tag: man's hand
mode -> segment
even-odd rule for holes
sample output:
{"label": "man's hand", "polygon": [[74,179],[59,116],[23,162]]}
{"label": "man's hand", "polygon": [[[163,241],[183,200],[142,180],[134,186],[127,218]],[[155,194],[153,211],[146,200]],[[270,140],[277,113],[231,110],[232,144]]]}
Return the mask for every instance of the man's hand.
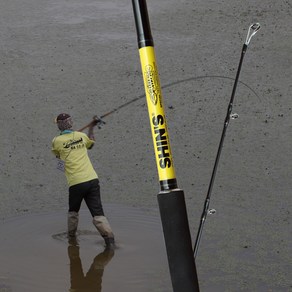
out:
{"label": "man's hand", "polygon": [[102,120],[95,115],[93,118],[92,122],[90,123],[94,126],[95,126]]}
{"label": "man's hand", "polygon": [[100,130],[102,124],[106,124],[105,123],[102,119],[95,115],[93,118],[92,124],[95,126],[97,125]]}
{"label": "man's hand", "polygon": [[100,127],[101,129],[101,125],[106,123],[100,118],[99,117],[95,115],[93,118],[93,120],[89,123],[77,131],[82,132],[86,129],[90,127],[93,127],[97,125],[99,129]]}

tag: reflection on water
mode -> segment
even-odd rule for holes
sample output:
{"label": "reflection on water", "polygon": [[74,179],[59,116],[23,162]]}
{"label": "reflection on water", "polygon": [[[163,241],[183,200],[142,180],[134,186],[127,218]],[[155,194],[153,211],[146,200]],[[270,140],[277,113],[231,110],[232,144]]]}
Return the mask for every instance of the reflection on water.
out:
{"label": "reflection on water", "polygon": [[0,223],[0,292],[66,292],[88,292],[92,291],[113,292],[167,292],[171,291],[171,284],[161,223],[159,216],[155,216],[141,210],[134,208],[117,205],[104,206],[115,231],[117,248],[113,251],[105,250],[103,239],[90,222],[90,213],[86,210],[80,210],[80,222],[77,237],[78,242],[68,242],[66,234],[66,210],[48,214],[38,214],[15,217]]}
{"label": "reflection on water", "polygon": [[79,252],[79,247],[76,241],[71,241],[68,247],[68,254],[70,262],[70,291],[79,292],[102,292],[102,279],[104,271],[106,265],[110,262],[114,255],[114,250],[105,248],[103,251],[95,256],[89,269],[85,275],[84,273],[82,263]]}

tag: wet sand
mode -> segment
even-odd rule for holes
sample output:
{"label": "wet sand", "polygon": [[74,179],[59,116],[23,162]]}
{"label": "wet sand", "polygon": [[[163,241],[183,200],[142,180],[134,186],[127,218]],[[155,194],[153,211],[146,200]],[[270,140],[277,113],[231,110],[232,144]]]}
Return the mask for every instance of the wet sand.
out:
{"label": "wet sand", "polygon": [[[194,241],[202,210],[241,50],[249,24],[260,21],[262,29],[252,40],[245,58],[234,104],[234,110],[240,118],[230,122],[211,199],[211,208],[216,208],[217,214],[207,219],[197,260],[198,275],[202,291],[217,291],[220,286],[225,291],[288,291],[292,289],[291,274],[291,172],[291,113],[292,109],[291,86],[292,65],[291,48],[292,43],[291,24],[292,7],[289,1],[230,1],[147,1],[168,122],[170,139],[179,187],[185,191],[191,233]],[[8,236],[1,247],[8,263],[1,262],[0,284],[7,273],[14,273],[8,256],[11,242],[22,268],[37,257],[21,252],[21,242],[9,227],[9,218],[15,218],[15,228],[25,222],[26,246],[38,235],[30,232],[36,215],[42,223],[49,214],[63,214],[67,207],[67,188],[64,176],[56,170],[56,162],[50,151],[52,138],[58,133],[53,121],[58,112],[70,112],[74,118],[76,128],[83,126],[96,114],[100,116],[112,112],[105,119],[106,124],[96,131],[96,145],[90,154],[100,178],[102,197],[105,204],[120,204],[128,208],[135,208],[157,218],[157,195],[159,187],[143,87],[131,1],[68,1],[11,0],[0,2],[0,32],[1,134],[0,227]],[[43,242],[47,237],[54,247],[48,255],[58,250],[60,256],[68,265],[67,244],[52,239],[52,235],[64,231],[64,220],[40,229],[39,241]],[[63,268],[64,279],[58,278],[61,292],[68,288],[68,269]],[[162,287],[170,288],[167,261],[162,272]],[[104,270],[114,269],[118,251]],[[109,217],[116,221],[114,210],[109,210]],[[96,254],[88,254],[88,266]],[[19,288],[22,281],[20,275],[16,281]]]}

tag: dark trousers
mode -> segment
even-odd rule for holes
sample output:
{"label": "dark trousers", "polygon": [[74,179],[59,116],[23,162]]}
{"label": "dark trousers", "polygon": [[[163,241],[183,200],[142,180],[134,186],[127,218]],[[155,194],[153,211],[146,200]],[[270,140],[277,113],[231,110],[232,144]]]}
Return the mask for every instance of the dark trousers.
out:
{"label": "dark trousers", "polygon": [[80,209],[83,198],[85,202],[92,216],[92,217],[97,216],[104,216],[104,214],[100,196],[100,191],[99,180],[95,179],[90,181],[82,183],[69,187],[69,212],[76,212],[78,213]]}

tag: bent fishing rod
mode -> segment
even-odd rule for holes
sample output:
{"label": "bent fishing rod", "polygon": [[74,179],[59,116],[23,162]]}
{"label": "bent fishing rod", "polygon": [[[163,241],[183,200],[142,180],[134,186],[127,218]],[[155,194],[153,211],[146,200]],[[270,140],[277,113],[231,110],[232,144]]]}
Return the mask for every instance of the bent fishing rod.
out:
{"label": "bent fishing rod", "polygon": [[196,258],[200,242],[205,221],[208,214],[213,214],[217,211],[213,209],[209,209],[210,200],[216,174],[220,158],[227,129],[230,119],[234,119],[238,117],[238,115],[232,113],[234,98],[237,86],[242,65],[244,57],[251,39],[256,33],[260,28],[260,23],[254,23],[249,27],[246,39],[242,49],[241,56],[236,75],[230,100],[228,106],[223,128],[220,141],[218,148],[216,157],[211,177],[209,184],[207,195],[205,200],[202,214],[198,231],[194,248],[194,258]]}

